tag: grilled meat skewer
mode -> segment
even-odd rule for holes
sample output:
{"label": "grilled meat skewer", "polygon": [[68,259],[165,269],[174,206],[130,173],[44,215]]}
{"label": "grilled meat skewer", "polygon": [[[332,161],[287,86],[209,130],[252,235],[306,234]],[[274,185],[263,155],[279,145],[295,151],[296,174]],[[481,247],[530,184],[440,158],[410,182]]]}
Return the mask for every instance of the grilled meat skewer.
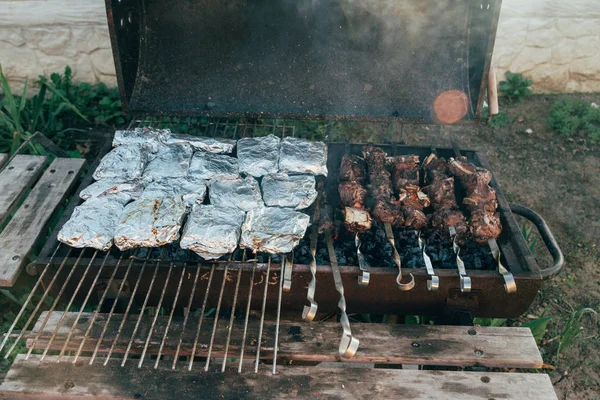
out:
{"label": "grilled meat skewer", "polygon": [[463,202],[470,211],[469,226],[474,239],[478,244],[483,244],[487,243],[489,239],[497,239],[501,232],[502,228],[499,216],[496,212],[497,207],[497,203],[495,191],[489,186],[492,176],[491,171],[466,162],[466,158],[460,156],[457,160],[453,159],[449,159],[448,166],[449,170],[460,182],[464,188],[467,196],[464,198]]}
{"label": "grilled meat skewer", "polygon": [[[401,260],[396,248],[392,227],[401,227],[405,226],[405,215],[402,209],[402,202],[394,196],[390,173],[386,169],[388,162],[387,154],[381,149],[373,146],[367,146],[363,148],[363,154],[367,163],[367,169],[369,176],[369,183],[368,187],[370,192],[371,209],[373,217],[379,222],[383,224],[388,241],[393,250],[393,258],[398,268],[398,274],[396,280],[400,290],[406,291],[410,290],[415,286],[414,275],[410,273],[411,281],[405,284],[401,283],[402,277]],[[417,183],[418,181],[418,169],[417,171]],[[415,219],[411,217],[411,222]]]}
{"label": "grilled meat skewer", "polygon": [[360,249],[361,243],[358,233],[368,231],[371,227],[371,217],[365,206],[365,200],[368,192],[363,184],[367,176],[365,161],[360,156],[346,154],[342,158],[340,169],[339,182],[338,189],[341,203],[344,208],[343,213],[347,230],[355,234],[355,241],[358,261],[362,274],[358,278],[359,286],[368,286],[370,279],[370,274],[367,270],[366,259]]}
{"label": "grilled meat skewer", "polygon": [[423,189],[430,195],[434,212],[431,219],[432,227],[436,230],[443,236],[448,234],[452,242],[454,251],[456,256],[456,261],[460,279],[461,292],[470,292],[471,288],[471,280],[467,275],[463,262],[459,255],[460,251],[460,246],[464,241],[468,232],[468,227],[466,219],[458,207],[454,191],[454,178],[450,174],[446,161],[442,158],[438,158],[433,153],[424,160],[423,166],[429,186]]}

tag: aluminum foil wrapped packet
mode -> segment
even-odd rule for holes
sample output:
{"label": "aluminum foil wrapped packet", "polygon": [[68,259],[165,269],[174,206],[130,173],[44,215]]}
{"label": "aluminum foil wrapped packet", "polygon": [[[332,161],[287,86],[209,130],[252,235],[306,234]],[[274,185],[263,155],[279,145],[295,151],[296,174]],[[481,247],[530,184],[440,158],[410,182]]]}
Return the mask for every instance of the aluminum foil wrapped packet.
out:
{"label": "aluminum foil wrapped packet", "polygon": [[158,180],[162,178],[174,178],[187,176],[193,151],[190,145],[161,145],[157,153],[152,157],[150,159],[143,173],[144,178],[150,178],[154,180]]}
{"label": "aluminum foil wrapped packet", "polygon": [[245,177],[247,178],[227,179],[211,180],[209,184],[209,196],[211,204],[219,207],[228,208],[236,208],[246,212],[256,208],[264,207],[264,204],[261,195],[260,188],[257,180],[252,177]]}
{"label": "aluminum foil wrapped packet", "polygon": [[264,137],[248,138],[240,139],[237,144],[237,154],[239,162],[239,172],[247,174],[256,177],[260,177],[267,174],[276,173],[278,170],[278,163],[280,139],[272,134]]}
{"label": "aluminum foil wrapped packet", "polygon": [[89,199],[74,209],[70,219],[64,224],[58,235],[58,240],[70,246],[77,248],[81,248],[88,247],[103,251],[107,250],[112,246],[114,234],[124,208],[123,203],[111,197],[102,197]]}
{"label": "aluminum foil wrapped packet", "polygon": [[149,183],[145,188],[141,194],[141,199],[158,199],[168,197],[179,197],[183,199],[187,206],[191,206],[197,203],[202,203],[206,195],[207,187],[207,181],[193,176],[172,178],[165,178]]}
{"label": "aluminum foil wrapped packet", "polygon": [[240,242],[240,247],[273,254],[288,253],[296,246],[304,236],[309,223],[309,215],[289,209],[276,207],[265,207],[253,210],[247,213],[246,218],[242,226],[242,232]]}
{"label": "aluminum foil wrapped packet", "polygon": [[281,142],[279,156],[279,171],[284,173],[303,174],[322,175],[327,176],[327,145],[322,142],[313,142],[292,137],[286,137]]}
{"label": "aluminum foil wrapped packet", "polygon": [[138,144],[138,145],[147,144],[151,145],[152,152],[157,152],[160,143],[167,142],[171,136],[171,133],[169,129],[156,129],[148,127],[144,127],[142,128],[136,128],[133,130],[118,130],[115,132],[112,144],[115,147],[123,145]]}
{"label": "aluminum foil wrapped packet", "polygon": [[178,239],[181,226],[186,209],[183,199],[176,197],[168,197],[159,199],[141,199],[133,202],[126,205],[121,215],[115,231],[114,240],[115,245],[122,251],[137,247],[158,247],[172,242]]}
{"label": "aluminum foil wrapped packet", "polygon": [[220,138],[200,137],[182,134],[172,134],[164,143],[171,145],[172,144],[186,144],[191,146],[195,150],[207,152],[211,153],[228,154],[232,153],[236,144],[236,140]]}
{"label": "aluminum foil wrapped packet", "polygon": [[315,177],[311,175],[295,175],[291,176],[281,173],[279,174],[274,174],[263,177],[261,184],[264,202],[267,206],[290,207],[298,210],[307,208],[317,199],[316,182]]}
{"label": "aluminum foil wrapped packet", "polygon": [[131,144],[127,144],[115,148],[105,155],[92,175],[95,180],[110,179],[115,179],[123,181],[130,181],[141,177],[148,160],[149,151],[147,145]]}
{"label": "aluminum foil wrapped packet", "polygon": [[190,249],[205,259],[210,260],[218,258],[226,254],[232,253],[237,247],[241,231],[241,226],[245,218],[245,214],[242,210],[227,208],[222,208],[212,205],[194,205],[184,228],[180,243],[180,247],[184,249]]}
{"label": "aluminum foil wrapped packet", "polygon": [[234,179],[239,177],[238,159],[227,155],[207,153],[202,151],[198,151],[193,154],[190,166],[189,174],[202,179]]}
{"label": "aluminum foil wrapped packet", "polygon": [[106,178],[93,183],[81,191],[79,197],[85,200],[92,198],[110,197],[118,200],[124,204],[132,200],[135,200],[139,198],[144,188],[144,181],[141,179],[135,179],[131,181],[127,181],[123,182],[119,179],[115,178]]}

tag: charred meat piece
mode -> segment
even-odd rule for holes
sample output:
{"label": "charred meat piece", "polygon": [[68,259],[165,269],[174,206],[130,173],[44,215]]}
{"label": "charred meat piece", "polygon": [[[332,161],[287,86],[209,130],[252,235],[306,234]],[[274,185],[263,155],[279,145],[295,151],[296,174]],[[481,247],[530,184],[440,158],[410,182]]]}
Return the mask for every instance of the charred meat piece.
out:
{"label": "charred meat piece", "polygon": [[454,227],[456,231],[456,239],[458,244],[462,244],[465,240],[469,230],[466,218],[459,209],[455,194],[454,177],[451,177],[447,162],[444,158],[437,158],[434,153],[426,158],[423,166],[429,186],[423,189],[430,197],[434,212],[431,219],[431,225],[435,229],[443,236],[448,235],[448,228]]}
{"label": "charred meat piece", "polygon": [[404,226],[404,217],[400,208],[400,203],[394,196],[389,173],[386,169],[387,154],[382,149],[372,146],[365,146],[363,149],[363,154],[366,161],[370,182],[368,186],[370,197],[371,213],[376,220],[382,223],[389,223],[394,227],[399,227]]}
{"label": "charred meat piece", "polygon": [[466,194],[463,202],[470,211],[469,225],[471,233],[477,243],[484,244],[490,239],[495,239],[500,235],[502,228],[499,216],[496,212],[497,206],[497,201],[495,192],[489,185],[492,178],[492,174],[489,170],[479,167],[467,162],[465,157],[460,157],[456,160],[451,158],[448,163],[448,169],[460,182]]}
{"label": "charred meat piece", "polygon": [[419,186],[419,168],[418,170],[419,157],[415,155],[409,155],[407,156],[397,156],[388,158],[388,164],[391,165],[392,171],[392,183],[395,190],[399,192],[408,185],[412,185]]}
{"label": "charred meat piece", "polygon": [[420,190],[419,183],[419,157],[416,155],[389,157],[387,163],[392,167],[392,181],[393,187],[397,194],[401,205],[400,207],[404,217],[404,226],[410,229],[419,230],[427,226],[427,219],[423,211],[424,208],[429,206],[429,198]]}
{"label": "charred meat piece", "polygon": [[338,186],[340,196],[340,200],[343,206],[348,207],[353,207],[359,209],[365,209],[365,199],[367,194],[367,190],[358,182],[354,181],[347,181],[345,182],[341,182]]}
{"label": "charred meat piece", "polygon": [[345,207],[343,212],[345,218],[344,222],[349,232],[355,233],[362,232],[370,230],[372,222],[371,217],[368,211],[363,209],[359,209],[350,207]]}
{"label": "charred meat piece", "polygon": [[340,182],[353,181],[361,183],[367,180],[367,171],[366,164],[364,159],[356,155],[347,154],[342,157],[340,168],[339,179]]}
{"label": "charred meat piece", "polygon": [[316,223],[317,230],[320,234],[328,230],[332,232],[334,231],[333,214],[333,209],[328,201],[327,195],[324,189],[325,180],[318,180],[317,186],[318,196],[313,215],[313,223]]}

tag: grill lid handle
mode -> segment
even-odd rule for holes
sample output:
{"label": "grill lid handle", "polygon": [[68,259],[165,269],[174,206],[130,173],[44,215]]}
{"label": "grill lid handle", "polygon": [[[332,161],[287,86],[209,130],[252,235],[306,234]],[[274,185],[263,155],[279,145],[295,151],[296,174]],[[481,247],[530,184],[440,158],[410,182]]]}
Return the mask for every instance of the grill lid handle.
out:
{"label": "grill lid handle", "polygon": [[565,262],[563,254],[555,238],[545,220],[538,214],[532,210],[522,205],[511,203],[509,205],[512,212],[525,218],[535,225],[538,230],[543,241],[553,258],[554,262],[553,266],[539,270],[543,279],[551,278],[557,275],[563,267]]}

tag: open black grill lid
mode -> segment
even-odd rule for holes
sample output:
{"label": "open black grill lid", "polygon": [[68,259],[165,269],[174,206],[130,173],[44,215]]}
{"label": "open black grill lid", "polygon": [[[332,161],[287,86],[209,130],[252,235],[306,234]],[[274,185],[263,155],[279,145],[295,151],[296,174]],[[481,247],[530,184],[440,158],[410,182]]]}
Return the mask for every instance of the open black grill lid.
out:
{"label": "open black grill lid", "polygon": [[370,120],[393,117],[440,122],[475,119],[481,111],[495,36],[501,1],[440,0],[106,0],[108,20],[119,85],[125,111],[136,114],[168,115],[251,116],[297,118],[337,118]]}

